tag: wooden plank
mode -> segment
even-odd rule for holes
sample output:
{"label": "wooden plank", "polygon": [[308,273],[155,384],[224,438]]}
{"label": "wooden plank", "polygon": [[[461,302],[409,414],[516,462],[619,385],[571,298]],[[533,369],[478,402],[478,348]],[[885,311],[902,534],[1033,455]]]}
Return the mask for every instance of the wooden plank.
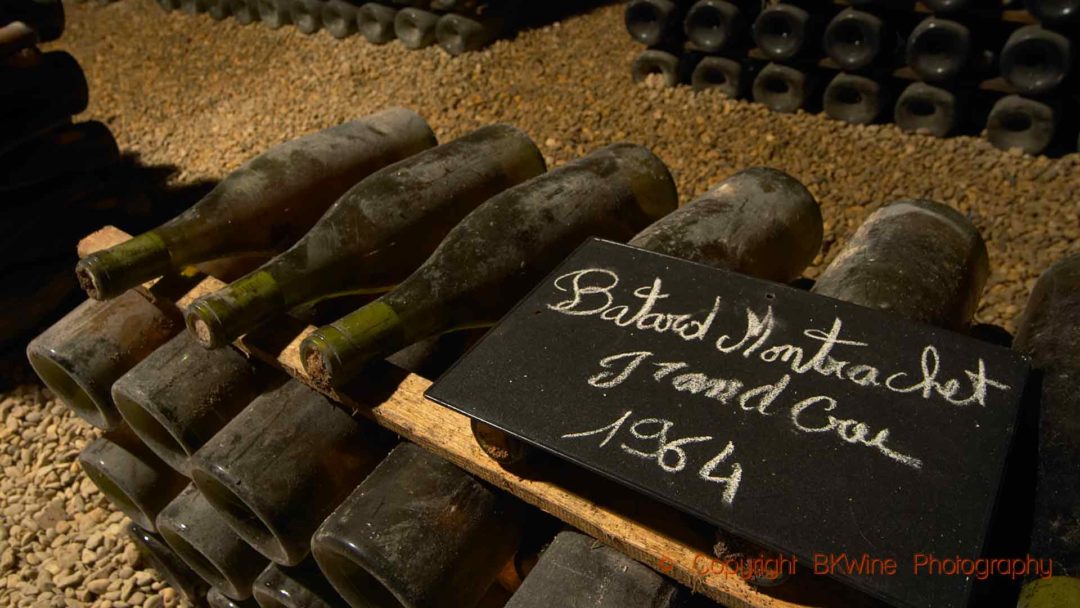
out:
{"label": "wooden plank", "polygon": [[[671,508],[563,462],[544,461],[523,476],[506,471],[489,458],[474,441],[467,418],[423,398],[430,381],[386,366],[351,388],[325,393],[331,398],[499,488],[552,515],[712,599],[734,608],[794,608],[875,605],[865,598],[827,578],[803,572],[784,585],[764,593],[747,584],[737,572],[711,557],[712,531]],[[316,329],[289,318],[236,343],[248,354],[277,367],[313,388],[299,360],[299,341]],[[81,257],[129,239],[128,234],[108,226],[84,238],[77,246]],[[174,301],[181,309],[196,298],[225,286],[223,282],[208,276]]]}

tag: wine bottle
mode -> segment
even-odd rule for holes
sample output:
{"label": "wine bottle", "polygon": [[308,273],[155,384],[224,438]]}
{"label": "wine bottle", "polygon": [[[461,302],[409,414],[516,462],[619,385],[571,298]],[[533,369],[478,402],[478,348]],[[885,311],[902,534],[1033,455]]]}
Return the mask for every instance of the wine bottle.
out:
{"label": "wine bottle", "polygon": [[753,23],[752,34],[756,46],[770,61],[784,61],[799,57],[810,55],[816,48],[820,25],[817,16],[797,5],[782,2],[763,8]]}
{"label": "wine bottle", "polygon": [[348,604],[342,599],[327,580],[311,556],[297,566],[287,567],[272,563],[262,572],[253,584],[254,596],[261,606],[280,606],[280,608],[348,608]]}
{"label": "wine bottle", "polygon": [[199,490],[240,536],[263,555],[278,563],[295,566],[309,554],[311,535],[323,520],[368,474],[389,450],[395,439],[380,427],[356,418],[321,395],[293,379],[255,399],[196,452],[191,459],[192,478]]}
{"label": "wine bottle", "polygon": [[126,527],[127,536],[132,540],[139,552],[168,585],[179,592],[192,606],[200,606],[210,589],[209,585],[180,559],[157,534],[148,531],[136,525],[132,524]]}
{"label": "wine bottle", "polygon": [[1080,538],[1076,534],[1080,521],[1080,416],[1080,322],[1080,255],[1074,254],[1055,263],[1040,276],[1033,289],[1019,323],[1013,347],[1031,359],[1032,367],[1040,372],[1038,419],[1038,459],[1035,475],[1034,517],[1029,553],[1053,562],[1053,577],[1028,585],[1030,594],[1049,601],[1057,588],[1061,603],[1031,601],[1030,607],[1075,605],[1080,599],[1080,580],[1075,578],[1080,571]]}
{"label": "wine bottle", "polygon": [[681,605],[684,599],[677,585],[656,571],[581,533],[569,530],[559,533],[540,557],[539,561],[504,608],[547,608],[552,605],[551,598],[558,597],[563,606],[587,606],[591,608],[622,608],[629,607],[674,608]]}
{"label": "wine bottle", "polygon": [[290,4],[290,21],[296,26],[297,30],[306,35],[310,35],[315,33],[322,28],[322,7],[325,0],[293,0]]}
{"label": "wine bottle", "polygon": [[459,220],[493,195],[545,171],[543,156],[526,134],[508,125],[493,125],[384,168],[353,187],[291,248],[226,288],[192,302],[187,312],[187,325],[205,347],[219,347],[288,310],[324,297],[350,292],[381,292],[401,281],[420,265]]}
{"label": "wine bottle", "polygon": [[635,58],[631,66],[631,75],[634,82],[639,83],[644,81],[651,75],[655,74],[662,77],[663,87],[673,87],[679,84],[682,78],[682,60],[674,54],[664,50],[656,49],[646,49]]}
{"label": "wine bottle", "polygon": [[394,30],[397,37],[407,49],[414,50],[425,48],[434,44],[436,25],[439,19],[439,15],[423,9],[410,7],[398,11],[394,21]]}
{"label": "wine bottle", "polygon": [[880,208],[866,220],[818,279],[813,289],[814,293],[885,311],[910,320],[957,330],[965,328],[971,320],[988,274],[988,262],[986,246],[979,232],[965,216],[944,204],[925,200],[901,200]]}
{"label": "wine bottle", "polygon": [[314,332],[301,343],[301,359],[311,379],[324,386],[338,386],[355,375],[368,361],[383,357],[423,338],[457,329],[493,324],[542,277],[588,236],[625,240],[678,205],[673,179],[660,159],[641,146],[616,143],[500,194],[479,207],[450,232],[428,260],[393,291],[353,313]]}
{"label": "wine bottle", "polygon": [[1056,90],[1072,72],[1073,46],[1071,39],[1059,33],[1034,24],[1019,28],[1009,36],[1002,48],[999,63],[1002,77],[1021,94],[1034,95],[1048,94]]}
{"label": "wine bottle", "polygon": [[775,112],[788,113],[793,113],[803,107],[811,97],[814,87],[815,81],[811,73],[791,66],[774,63],[770,63],[759,71],[752,85],[752,94],[754,101],[762,104]]}
{"label": "wine bottle", "polygon": [[1008,95],[995,102],[988,116],[986,126],[986,139],[999,149],[1006,150],[1017,148],[1028,154],[1035,155],[1044,151],[1053,140],[1059,118],[1060,112],[1053,104],[1016,95]]}
{"label": "wine bottle", "polygon": [[135,366],[113,384],[111,393],[115,404],[129,426],[157,456],[185,476],[190,476],[190,457],[264,390],[273,375],[231,347],[207,352],[186,332],[182,332]]}
{"label": "wine bottle", "polygon": [[402,443],[327,517],[311,539],[312,553],[331,585],[353,606],[449,607],[474,607],[516,550],[521,534],[521,518],[512,502],[456,466],[411,443]]}
{"label": "wine bottle", "polygon": [[909,132],[925,132],[937,137],[945,137],[956,129],[960,122],[961,110],[961,101],[953,91],[921,82],[913,82],[906,87],[898,97],[894,109],[894,122],[903,130]]}
{"label": "wine bottle", "polygon": [[692,87],[696,92],[708,89],[716,89],[729,98],[736,99],[742,96],[744,67],[740,62],[726,57],[714,56],[705,56],[694,67],[690,78]]}
{"label": "wine bottle", "polygon": [[653,46],[672,41],[678,37],[682,15],[679,5],[671,0],[631,0],[626,6],[624,15],[625,27],[632,38],[639,43],[649,46]]}
{"label": "wine bottle", "polygon": [[[0,79],[4,85],[0,90],[0,108],[6,125],[9,119],[19,119],[47,108],[55,113],[76,114],[86,109],[88,101],[88,85],[82,68],[70,54],[62,51],[55,51],[42,54],[24,64],[0,67]],[[4,131],[15,132],[15,128]]]}
{"label": "wine bottle", "polygon": [[189,567],[217,589],[233,600],[244,600],[252,597],[252,584],[269,562],[240,538],[193,484],[189,484],[182,492],[160,511],[156,519],[158,534]]}
{"label": "wine bottle", "polygon": [[920,79],[932,82],[950,81],[956,78],[969,62],[972,51],[972,35],[968,27],[957,21],[935,17],[928,17],[917,25],[908,37],[906,49],[907,63]]}
{"label": "wine bottle", "polygon": [[397,9],[377,2],[366,2],[360,6],[357,12],[357,22],[359,31],[369,43],[378,45],[387,44],[395,39],[395,20]]}
{"label": "wine bottle", "polygon": [[165,224],[121,244],[86,257],[75,268],[81,285],[94,299],[109,299],[146,281],[191,264],[243,253],[280,252],[301,237],[339,196],[363,178],[380,168],[435,145],[435,137],[424,120],[409,109],[394,108],[276,146],[256,157],[227,177],[195,206]]}
{"label": "wine bottle", "polygon": [[357,6],[343,0],[329,0],[322,5],[322,20],[324,29],[337,39],[345,39],[357,32]]}
{"label": "wine bottle", "polygon": [[887,90],[880,81],[868,76],[841,72],[836,75],[825,88],[822,105],[825,113],[831,118],[854,124],[869,124],[875,122],[882,113],[886,104]]}
{"label": "wine bottle", "polygon": [[206,605],[210,608],[260,608],[258,602],[253,598],[246,600],[234,600],[224,595],[218,589],[211,587],[206,594]]}
{"label": "wine bottle", "polygon": [[[658,253],[774,281],[787,282],[799,276],[819,252],[823,236],[823,225],[819,205],[810,192],[796,179],[781,171],[764,167],[754,167],[736,173],[693,201],[653,223],[630,240],[628,244]],[[514,470],[526,465],[531,458],[532,448],[518,439],[475,419],[470,422],[474,438],[485,452],[503,467]]]}
{"label": "wine bottle", "polygon": [[109,302],[85,301],[29,343],[27,353],[30,364],[44,383],[78,415],[92,425],[103,430],[112,430],[122,425],[122,419],[113,402],[109,391],[114,382],[152,352],[183,329],[175,312],[156,306],[138,293],[132,292]]}
{"label": "wine bottle", "polygon": [[456,56],[485,47],[499,36],[506,27],[506,15],[488,16],[479,19],[457,14],[447,14],[440,17],[436,26],[436,41],[442,49],[452,56]]}
{"label": "wine bottle", "polygon": [[746,19],[743,10],[746,6],[742,8],[726,0],[698,0],[688,9],[683,25],[686,38],[696,50],[712,53],[731,48],[737,43]]}
{"label": "wine bottle", "polygon": [[1048,23],[1057,26],[1075,25],[1076,20],[1080,17],[1080,0],[1025,0],[1026,8],[1043,23]]}
{"label": "wine bottle", "polygon": [[148,531],[156,531],[155,523],[158,513],[187,485],[187,480],[159,459],[148,449],[125,426],[96,439],[84,448],[78,458],[79,464],[90,479],[113,505],[135,523]]}

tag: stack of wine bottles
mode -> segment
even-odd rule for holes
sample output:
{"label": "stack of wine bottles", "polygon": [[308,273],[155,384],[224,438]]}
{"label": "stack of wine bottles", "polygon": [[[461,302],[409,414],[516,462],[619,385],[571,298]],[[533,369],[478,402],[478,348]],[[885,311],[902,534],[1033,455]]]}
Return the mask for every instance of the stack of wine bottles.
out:
{"label": "stack of wine bottles", "polygon": [[[439,146],[423,118],[399,107],[276,146],[229,175],[196,206],[156,229],[82,258],[75,272],[91,299],[33,341],[26,352],[35,371],[77,414],[105,433],[79,459],[88,475],[133,522],[134,537],[195,601],[208,592],[216,606],[255,599],[261,606],[497,606],[507,598],[492,581],[511,579],[509,606],[581,605],[623,607],[676,605],[679,587],[653,571],[574,533],[559,535],[528,574],[529,538],[550,537],[542,517],[448,463],[324,398],[339,387],[362,405],[377,406],[407,370],[430,377],[451,365],[478,331],[490,326],[587,237],[601,237],[778,282],[795,281],[820,250],[823,232],[819,205],[803,185],[783,172],[758,167],[741,172],[680,209],[672,176],[662,161],[642,146],[615,143],[550,171],[530,137],[508,125],[491,125]],[[985,243],[968,219],[940,202],[900,201],[874,213],[813,287],[814,292],[966,332],[988,272]],[[1075,502],[1058,500],[1059,489],[1078,487],[1068,454],[1080,444],[1080,437],[1054,429],[1040,474],[1051,478],[1045,520],[1035,521],[1051,543],[1039,549],[1068,558],[1076,542],[1052,527]],[[1039,327],[1054,328],[1027,341],[1046,364],[1075,370],[1070,344],[1077,331],[1074,278],[1040,299]],[[303,383],[251,361],[233,344],[242,336],[248,349],[271,343],[273,355],[299,338]],[[167,299],[193,280],[189,265],[223,258],[212,271],[231,284],[190,301],[183,313]],[[477,442],[502,465],[519,466],[499,450],[514,444],[476,427]],[[1068,414],[1072,390],[1049,394],[1051,420]],[[288,330],[290,313],[321,326],[314,331]],[[347,315],[320,307],[325,301],[342,303]]]}
{"label": "stack of wine bottles", "polygon": [[1073,152],[1080,144],[1075,116],[1080,100],[1080,80],[1073,62],[1080,29],[1080,3],[1070,0],[968,0],[855,0],[831,3],[812,0],[633,0],[626,5],[625,26],[633,39],[649,47],[636,58],[631,69],[636,82],[654,75],[669,87],[687,81],[696,89],[718,88],[731,97],[748,97],[778,112],[822,111],[832,118],[858,124],[893,121],[903,130],[942,136],[983,133],[997,148],[1017,148],[1029,154]]}
{"label": "stack of wine bottles", "polygon": [[166,11],[181,10],[190,13],[206,13],[216,20],[222,20],[230,16],[243,25],[259,21],[275,29],[291,23],[304,34],[314,34],[322,28],[336,38],[345,38],[360,33],[372,44],[383,45],[397,38],[411,51],[437,44],[449,54],[455,56],[482,48],[509,31],[520,6],[521,0],[386,0],[382,2],[368,2],[364,0],[156,0]]}
{"label": "stack of wine bottles", "polygon": [[0,140],[0,213],[5,230],[0,249],[0,272],[7,287],[0,299],[0,307],[21,312],[5,315],[0,324],[0,350],[17,339],[61,305],[77,289],[69,268],[75,260],[74,244],[88,226],[114,219],[108,214],[115,204],[108,194],[104,174],[119,158],[119,151],[109,128],[98,122],[72,123],[72,116],[84,111],[88,102],[88,84],[79,63],[64,51],[41,52],[36,43],[57,40],[64,29],[64,11],[60,0],[6,0],[0,4]]}

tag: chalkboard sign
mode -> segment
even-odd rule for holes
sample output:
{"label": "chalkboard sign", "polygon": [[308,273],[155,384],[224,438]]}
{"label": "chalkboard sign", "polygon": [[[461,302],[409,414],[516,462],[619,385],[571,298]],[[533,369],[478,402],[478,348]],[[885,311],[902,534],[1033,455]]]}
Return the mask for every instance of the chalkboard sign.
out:
{"label": "chalkboard sign", "polygon": [[955,564],[980,557],[1029,370],[1020,355],[961,335],[783,286],[610,242],[593,239],[568,258],[427,392],[431,399],[648,494],[753,541],[797,558],[897,606],[952,608],[966,605],[972,581]]}

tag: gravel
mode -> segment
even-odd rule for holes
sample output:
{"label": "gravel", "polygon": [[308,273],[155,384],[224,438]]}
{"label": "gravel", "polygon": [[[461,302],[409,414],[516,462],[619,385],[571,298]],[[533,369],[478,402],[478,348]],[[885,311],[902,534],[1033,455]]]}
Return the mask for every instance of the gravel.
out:
{"label": "gravel", "polygon": [[[485,50],[452,59],[436,47],[410,53],[398,42],[376,48],[357,36],[340,42],[324,32],[308,37],[289,27],[276,30],[163,11],[151,0],[127,0],[104,6],[94,3],[68,5],[68,32],[54,47],[65,48],[85,66],[92,98],[85,118],[108,123],[123,150],[138,152],[146,164],[177,164],[180,182],[220,178],[258,152],[287,139],[392,105],[412,107],[427,118],[443,140],[491,122],[510,122],[530,133],[554,166],[614,141],[627,140],[649,146],[669,164],[685,202],[737,170],[756,164],[782,169],[802,180],[823,203],[826,247],[807,274],[813,278],[866,216],[886,200],[922,196],[949,203],[972,218],[987,240],[993,269],[977,319],[1011,328],[1038,274],[1057,258],[1080,251],[1080,214],[1075,193],[1080,191],[1080,154],[1055,160],[999,151],[983,140],[966,137],[946,139],[906,135],[893,125],[854,127],[812,114],[779,115],[752,103],[725,99],[716,92],[631,84],[627,66],[640,50],[622,30],[622,5],[615,4],[499,42]],[[119,606],[175,604],[175,596],[146,574],[137,579],[137,560],[121,534],[121,520],[76,469],[75,455],[92,435],[42,389],[24,387],[2,397],[0,509],[0,605],[72,605]]]}

